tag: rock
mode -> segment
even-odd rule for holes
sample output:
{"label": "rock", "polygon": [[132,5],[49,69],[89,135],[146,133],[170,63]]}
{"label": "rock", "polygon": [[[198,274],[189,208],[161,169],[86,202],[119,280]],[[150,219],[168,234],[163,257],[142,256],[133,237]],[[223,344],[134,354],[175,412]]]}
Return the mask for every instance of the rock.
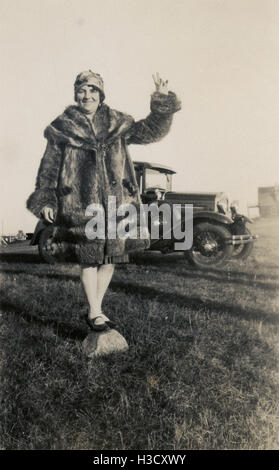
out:
{"label": "rock", "polygon": [[112,353],[119,352],[124,352],[128,350],[128,346],[127,342],[123,336],[119,332],[114,329],[111,329],[107,331],[99,332],[92,331],[88,335],[84,340],[82,344],[83,353],[88,357],[91,358],[99,356],[104,356]]}

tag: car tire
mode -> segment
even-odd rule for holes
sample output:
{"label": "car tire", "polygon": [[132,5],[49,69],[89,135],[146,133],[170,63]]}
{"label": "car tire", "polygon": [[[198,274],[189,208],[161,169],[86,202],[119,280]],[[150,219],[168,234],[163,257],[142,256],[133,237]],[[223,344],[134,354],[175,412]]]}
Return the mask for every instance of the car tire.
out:
{"label": "car tire", "polygon": [[51,264],[57,263],[57,259],[47,250],[47,246],[51,241],[53,237],[53,226],[49,225],[40,233],[38,245],[39,253],[41,261]]}
{"label": "car tire", "polygon": [[226,241],[231,238],[231,233],[228,229],[221,225],[207,222],[200,222],[193,228],[193,243],[192,247],[189,251],[185,252],[185,256],[191,265],[193,265],[199,268],[204,268],[223,265],[227,263],[231,257],[233,252],[233,246]]}

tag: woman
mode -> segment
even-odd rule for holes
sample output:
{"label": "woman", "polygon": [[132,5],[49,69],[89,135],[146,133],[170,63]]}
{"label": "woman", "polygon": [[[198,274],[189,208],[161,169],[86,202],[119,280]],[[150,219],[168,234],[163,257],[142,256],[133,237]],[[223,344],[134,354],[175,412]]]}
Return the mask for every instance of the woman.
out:
{"label": "woman", "polygon": [[[157,141],[167,134],[170,128],[173,114],[180,109],[180,103],[174,93],[168,91],[168,82],[161,79],[159,75],[153,76],[156,88],[151,98],[151,111],[146,119],[135,122],[131,116],[112,109],[104,103],[105,97],[103,80],[100,75],[89,70],[81,73],[77,76],[74,86],[76,105],[69,107],[47,127],[44,134],[47,140],[47,146],[38,171],[35,190],[27,200],[27,207],[34,215],[54,224],[53,248],[59,246],[63,253],[62,261],[78,262],[81,267],[81,278],[89,305],[89,311],[86,320],[91,329],[99,331],[116,326],[102,312],[102,301],[112,277],[115,263],[128,262],[128,252],[148,248],[148,240],[137,239],[133,240],[117,236],[111,240],[107,235],[108,215],[108,196],[114,196],[117,207],[127,202],[139,208],[140,196],[131,159],[127,148],[128,144],[145,144]],[[85,228],[93,214],[88,215],[87,207],[94,203],[102,205],[106,218],[106,235],[92,240],[87,237]]]}

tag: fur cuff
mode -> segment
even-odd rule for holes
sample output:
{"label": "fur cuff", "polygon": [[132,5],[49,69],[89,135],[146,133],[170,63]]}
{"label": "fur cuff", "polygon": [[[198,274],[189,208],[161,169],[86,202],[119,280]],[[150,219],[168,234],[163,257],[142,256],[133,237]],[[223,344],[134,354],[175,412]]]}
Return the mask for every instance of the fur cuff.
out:
{"label": "fur cuff", "polygon": [[162,114],[166,115],[168,114],[172,114],[180,110],[181,108],[181,103],[179,99],[177,98],[176,94],[170,91],[167,95],[158,92],[154,92],[151,97],[151,111],[154,113]]}
{"label": "fur cuff", "polygon": [[41,210],[46,206],[53,208],[55,215],[57,211],[57,198],[54,189],[37,189],[30,195],[26,203],[27,209],[31,211],[36,217],[40,218],[41,214]]}

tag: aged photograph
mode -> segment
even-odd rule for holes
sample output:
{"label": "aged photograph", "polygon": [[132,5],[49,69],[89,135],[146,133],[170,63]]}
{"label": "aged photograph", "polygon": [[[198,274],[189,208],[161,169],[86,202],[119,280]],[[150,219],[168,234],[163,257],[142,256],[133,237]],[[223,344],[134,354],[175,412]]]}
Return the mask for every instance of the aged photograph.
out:
{"label": "aged photograph", "polygon": [[115,464],[129,468],[129,452],[158,451],[152,462],[137,454],[141,464],[185,464],[186,450],[250,451],[279,450],[279,247],[279,131],[279,0],[10,0],[0,0],[1,78],[3,111],[1,116],[0,353],[0,450],[76,450],[99,451],[92,464]]}

